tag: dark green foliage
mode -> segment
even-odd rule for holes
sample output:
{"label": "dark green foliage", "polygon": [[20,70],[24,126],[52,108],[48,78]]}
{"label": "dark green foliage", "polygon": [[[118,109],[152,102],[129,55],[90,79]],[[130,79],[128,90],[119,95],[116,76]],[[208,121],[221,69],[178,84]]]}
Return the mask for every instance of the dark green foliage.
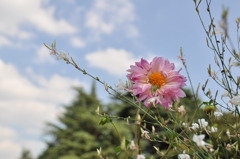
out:
{"label": "dark green foliage", "polygon": [[[175,136],[176,138],[177,133],[181,131],[180,126],[181,128],[181,123],[178,122],[181,120],[177,119],[179,113],[176,111],[178,106],[184,105],[187,112],[183,117],[186,122],[190,120],[200,104],[201,104],[201,99],[199,98],[195,99],[193,95],[189,89],[184,89],[184,91],[186,95],[186,97],[181,99],[173,104],[173,108],[171,109],[175,109],[175,113],[165,109],[164,107],[160,106],[156,108],[152,107],[149,112],[152,116],[157,117],[159,121],[165,122],[169,129],[176,130],[176,135],[171,132],[166,131],[166,129],[158,125],[154,125],[156,132],[155,137],[158,136],[157,138],[161,139],[164,138],[172,139],[173,140]],[[122,101],[117,100],[117,98],[113,98],[113,102],[116,104],[112,104],[112,109],[117,115],[118,116],[127,118],[128,117],[135,118],[136,113],[138,108],[135,107],[125,102],[120,102]],[[164,142],[159,143],[159,142],[150,141],[146,140],[143,147],[144,153],[146,154],[148,153],[153,159],[155,158],[153,157],[158,158],[156,155],[156,150],[152,147],[154,146],[159,147],[161,151],[162,150],[165,151],[168,147],[170,145]],[[151,118],[147,116],[146,116],[144,121],[148,121],[145,128],[150,131],[152,130],[152,126],[154,126],[150,123],[156,123],[156,121]],[[197,122],[197,119],[202,118],[207,116],[203,113],[202,109],[199,109],[198,113],[195,115],[194,122]],[[130,100],[134,101],[132,95],[128,94],[124,97],[126,97]],[[146,111],[148,111],[146,107],[142,105],[142,108]],[[141,112],[141,117],[145,115]],[[173,117],[176,119],[174,120],[170,120],[168,119],[173,119]],[[176,115],[176,116],[170,116],[170,114],[172,115]],[[135,121],[132,121],[133,125]]]}
{"label": "dark green foliage", "polygon": [[30,151],[26,149],[23,149],[22,152],[21,157],[18,159],[33,159]]}
{"label": "dark green foliage", "polygon": [[[133,139],[134,139],[135,121],[136,112],[138,108],[133,106],[128,103],[117,100],[114,97],[112,102],[105,107],[106,113],[123,118],[116,119],[109,116],[100,116],[95,112],[98,106],[102,105],[100,101],[97,98],[95,91],[95,83],[89,95],[80,88],[75,89],[78,93],[76,98],[71,105],[65,107],[65,113],[58,118],[60,123],[58,125],[50,123],[48,125],[49,130],[48,133],[51,137],[51,140],[47,142],[47,148],[39,157],[39,159],[87,159],[98,158],[96,149],[102,148],[102,155],[110,159],[125,158],[124,153],[121,148],[120,139],[113,126],[112,123],[116,126],[121,135],[126,137],[126,143]],[[150,132],[152,131],[153,122],[157,133],[151,135],[152,141],[145,140],[141,140],[141,145],[142,151],[148,159],[150,156],[154,159],[159,157],[153,147],[154,146],[158,147],[162,152],[166,151],[170,143],[173,147],[177,146],[175,139],[183,129],[182,122],[197,122],[197,119],[204,118],[209,121],[209,117],[213,114],[207,114],[203,112],[202,108],[199,109],[192,121],[193,114],[198,108],[195,103],[201,104],[201,100],[198,98],[196,102],[193,96],[189,90],[185,90],[186,94],[186,97],[175,103],[173,105],[174,112],[167,110],[163,107],[156,108],[152,107],[149,112],[149,113],[158,118],[159,122],[166,124],[169,129],[174,130],[175,133],[166,131],[166,129],[157,124],[152,118],[146,116],[145,121],[142,122],[142,127]],[[231,133],[232,130],[230,126],[226,128],[222,123],[234,123],[233,119],[231,114],[224,114],[223,118],[219,120],[216,119],[212,122],[218,125],[217,127],[222,134],[226,134],[227,128]],[[213,148],[217,148],[219,137],[216,133],[211,136]],[[181,116],[177,109],[179,105],[184,105],[187,112],[184,116]],[[175,158],[182,150],[179,152],[173,149],[169,151],[168,157]],[[226,135],[222,135],[223,139],[222,147],[226,146],[229,139]],[[130,116],[129,121],[130,125],[127,126],[125,121],[121,120],[124,118],[128,118]],[[127,94],[126,97],[133,101],[132,95]],[[210,143],[208,134],[205,134],[206,136],[205,140]],[[162,142],[155,142],[154,139],[162,140]],[[117,157],[116,153],[118,152],[122,152]],[[143,117],[145,113],[141,112],[141,117]],[[144,128],[144,122],[148,122]],[[141,106],[147,111],[148,108]],[[32,159],[30,158],[19,158],[22,159]],[[232,150],[234,154],[236,154],[235,150]],[[229,156],[235,156],[230,153]],[[234,137],[233,140],[238,141]],[[220,149],[218,153],[222,153]]]}
{"label": "dark green foliage", "polygon": [[[51,136],[52,140],[47,142],[47,148],[39,157],[39,159],[90,159],[97,158],[97,148],[102,148],[104,156],[108,156],[109,158],[116,158],[115,147],[120,146],[120,141],[118,135],[115,130],[113,126],[109,123],[102,125],[98,125],[101,118],[96,112],[97,107],[101,105],[100,101],[97,99],[95,91],[95,83],[94,84],[89,95],[80,88],[75,89],[78,93],[76,98],[74,102],[69,106],[65,107],[65,111],[63,115],[59,117],[59,122],[62,123],[58,125],[50,123],[48,125],[49,130],[48,133]],[[124,123],[118,122],[117,127],[122,135],[126,135],[130,134]]]}

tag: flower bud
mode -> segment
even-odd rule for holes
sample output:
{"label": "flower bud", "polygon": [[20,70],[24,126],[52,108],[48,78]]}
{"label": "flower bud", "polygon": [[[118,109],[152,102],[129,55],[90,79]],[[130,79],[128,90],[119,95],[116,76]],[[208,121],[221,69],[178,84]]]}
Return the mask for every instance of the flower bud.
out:
{"label": "flower bud", "polygon": [[214,112],[216,109],[217,108],[213,105],[206,105],[203,109],[203,110],[206,114],[210,114]]}

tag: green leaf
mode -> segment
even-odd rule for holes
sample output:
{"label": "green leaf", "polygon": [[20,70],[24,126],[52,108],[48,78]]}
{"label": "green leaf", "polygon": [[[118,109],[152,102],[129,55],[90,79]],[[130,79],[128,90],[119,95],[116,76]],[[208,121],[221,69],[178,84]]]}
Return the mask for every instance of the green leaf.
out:
{"label": "green leaf", "polygon": [[54,40],[53,44],[53,48],[56,48],[56,40]]}
{"label": "green leaf", "polygon": [[112,123],[112,119],[107,116],[105,116],[102,118],[101,119],[99,123],[99,125],[105,125],[107,123]]}
{"label": "green leaf", "polygon": [[173,147],[177,147],[178,145],[178,143],[174,142],[172,142],[171,145]]}
{"label": "green leaf", "polygon": [[116,154],[117,155],[118,155],[122,152],[124,151],[121,149],[121,146],[118,146],[118,148],[117,146],[115,150]]}
{"label": "green leaf", "polygon": [[109,120],[108,117],[104,117],[100,120],[99,125],[105,125],[108,121]]}
{"label": "green leaf", "polygon": [[46,44],[44,43],[43,43],[45,46],[46,47],[50,50],[52,50],[52,48]]}

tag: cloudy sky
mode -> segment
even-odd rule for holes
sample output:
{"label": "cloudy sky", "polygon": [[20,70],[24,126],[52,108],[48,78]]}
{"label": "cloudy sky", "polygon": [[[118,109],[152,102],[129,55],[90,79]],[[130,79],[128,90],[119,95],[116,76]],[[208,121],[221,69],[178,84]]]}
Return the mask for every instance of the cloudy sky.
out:
{"label": "cloudy sky", "polygon": [[[207,76],[207,65],[213,62],[211,54],[205,43],[205,35],[195,12],[194,3],[190,1],[126,0],[42,0],[0,0],[0,7],[0,129],[0,157],[6,159],[16,159],[20,154],[22,148],[30,149],[35,157],[41,152],[45,146],[42,140],[46,121],[55,121],[57,115],[61,113],[63,104],[69,104],[74,97],[73,86],[82,86],[88,91],[92,81],[73,68],[62,61],[58,61],[48,54],[48,50],[43,46],[43,42],[49,44],[56,40],[58,49],[69,53],[81,67],[113,86],[118,83],[118,79],[125,79],[126,69],[137,60],[141,58],[150,59],[156,56],[162,56],[175,63],[179,69],[181,65],[178,57],[180,47],[183,48],[191,76],[195,86],[199,83],[204,83]],[[239,15],[240,1],[212,0],[212,11],[218,24],[223,5],[230,8],[229,18],[230,26],[235,32],[235,20]],[[108,95],[104,90],[103,86],[98,85],[99,98],[106,102],[108,101]],[[182,73],[186,75],[183,69]]]}

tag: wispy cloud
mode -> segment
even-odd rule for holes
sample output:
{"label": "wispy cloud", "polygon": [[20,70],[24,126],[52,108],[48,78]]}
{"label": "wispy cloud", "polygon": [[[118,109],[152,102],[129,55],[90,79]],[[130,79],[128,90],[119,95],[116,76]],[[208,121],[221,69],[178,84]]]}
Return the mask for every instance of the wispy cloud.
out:
{"label": "wispy cloud", "polygon": [[82,39],[77,37],[72,37],[70,41],[73,46],[79,48],[84,48],[86,46],[86,42]]}
{"label": "wispy cloud", "polygon": [[133,31],[131,35],[133,36],[137,36],[139,34],[137,29],[134,25],[134,24],[136,17],[134,9],[134,6],[130,1],[126,0],[117,0],[113,1],[103,0],[95,0],[94,3],[93,7],[86,13],[86,19],[85,26],[92,30],[94,34],[98,36],[102,34],[109,34],[113,33],[113,32],[118,29],[124,29],[127,35],[129,31]]}
{"label": "wispy cloud", "polygon": [[38,63],[54,63],[55,61],[53,57],[51,55],[50,57],[50,52],[48,48],[47,48],[43,45],[41,46],[37,49],[37,53],[35,58],[34,61]]}
{"label": "wispy cloud", "polygon": [[[75,33],[78,29],[76,28],[64,19],[58,19],[54,16],[56,9],[54,6],[50,6],[46,7],[47,1],[43,0],[34,0],[36,1],[28,0],[16,0],[12,1],[6,0],[0,0],[0,16],[1,22],[0,29],[0,33],[5,36],[12,37],[19,39],[28,39],[34,36],[34,32],[30,31],[29,27],[32,27],[37,30],[50,34],[54,35],[69,34]],[[5,43],[2,42],[2,44],[8,44],[5,39]]]}
{"label": "wispy cloud", "polygon": [[10,40],[6,37],[0,35],[0,46],[9,45],[11,45],[12,44]]}
{"label": "wispy cloud", "polygon": [[120,76],[125,74],[127,69],[128,69],[130,64],[134,64],[137,58],[134,57],[132,53],[127,51],[123,49],[119,49],[109,48],[107,49],[90,53],[85,56],[85,58],[88,62],[90,66],[102,69],[114,75],[116,75]]}
{"label": "wispy cloud", "polygon": [[[60,106],[65,103],[69,103],[74,97],[74,92],[71,87],[76,86],[86,86],[86,84],[79,81],[80,80],[59,76],[61,75],[54,75],[48,78],[35,74],[33,70],[28,69],[28,74],[31,78],[22,75],[15,66],[11,64],[7,64],[0,60],[0,74],[4,76],[0,76],[0,124],[0,157],[8,159],[17,158],[20,152],[22,147],[26,147],[36,154],[39,153],[38,147],[44,144],[35,139],[39,136],[46,121],[55,121],[57,116],[61,111]],[[21,132],[30,137],[22,139]],[[8,153],[10,149],[12,152]]]}
{"label": "wispy cloud", "polygon": [[[123,49],[107,48],[108,49],[93,52],[89,53],[85,56],[85,58],[91,67],[93,67],[104,70],[113,75],[121,76],[126,74],[126,70],[129,69],[130,65],[132,65],[136,62],[140,61],[140,57],[138,57],[134,56],[134,54]],[[151,53],[149,53],[145,55],[145,59],[149,61],[152,61],[153,58],[157,56],[156,55]],[[181,63],[178,61],[171,59],[167,59],[171,62],[174,63],[176,68],[178,69],[181,67]]]}

